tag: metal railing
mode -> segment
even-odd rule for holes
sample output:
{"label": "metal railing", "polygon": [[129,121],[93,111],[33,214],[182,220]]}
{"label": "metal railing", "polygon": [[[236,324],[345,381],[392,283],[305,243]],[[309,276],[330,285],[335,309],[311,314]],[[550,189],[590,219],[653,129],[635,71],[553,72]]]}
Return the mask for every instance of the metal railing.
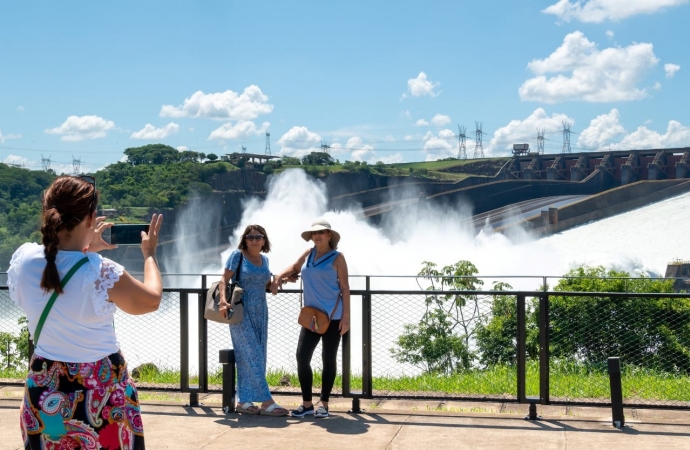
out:
{"label": "metal railing", "polygon": [[[543,290],[466,290],[372,289],[372,283],[382,284],[382,277],[362,276],[351,291],[352,325],[340,349],[339,370],[341,381],[332,394],[353,399],[353,410],[359,410],[359,399],[412,398],[421,399],[495,401],[548,404],[611,405],[606,369],[608,357],[620,357],[624,402],[625,407],[690,408],[690,293],[637,292],[637,284],[631,279],[625,282],[625,292],[568,292],[547,290],[548,278],[539,278]],[[139,389],[169,390],[189,393],[191,405],[197,403],[199,394],[222,391],[222,367],[218,360],[219,351],[232,346],[227,326],[203,320],[204,299],[210,276],[196,275],[195,288],[165,288],[160,309],[140,317],[117,312],[114,326],[131,370],[147,367],[172,374],[170,381],[138,382]],[[282,290],[275,296],[268,295],[269,312],[268,371],[288,379],[287,383],[272,383],[272,393],[297,392],[295,354],[298,335],[299,290]],[[0,333],[19,336],[21,311],[12,303],[6,286],[0,286]],[[0,356],[0,367],[9,366],[13,346],[8,342]],[[22,378],[0,378],[0,384],[22,384]],[[452,306],[448,317],[439,312],[439,305]],[[312,363],[318,373],[320,360],[318,348]],[[452,321],[453,327],[442,328],[442,317]],[[408,282],[422,277],[407,277]]]}

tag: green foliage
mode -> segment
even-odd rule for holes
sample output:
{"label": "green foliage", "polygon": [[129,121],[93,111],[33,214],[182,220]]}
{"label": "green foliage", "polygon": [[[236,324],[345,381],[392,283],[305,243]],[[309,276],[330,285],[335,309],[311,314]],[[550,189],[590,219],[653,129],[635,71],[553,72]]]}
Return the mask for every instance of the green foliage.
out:
{"label": "green foliage", "polygon": [[287,156],[284,156],[280,159],[282,159],[282,164],[285,165],[300,165],[301,163],[299,158]]}
{"label": "green foliage", "polygon": [[33,171],[21,168],[11,167],[0,162],[0,271],[6,271],[8,267],[11,256],[20,245],[27,241],[39,242],[40,238],[39,234],[41,215],[41,194],[55,178],[55,174],[41,171]]}
{"label": "green foliage", "polygon": [[181,159],[181,152],[174,148],[163,144],[151,144],[140,147],[130,148],[125,149],[124,153],[127,158],[127,162],[132,165],[137,166],[143,164],[163,164],[175,162],[179,162]]}
{"label": "green foliage", "polygon": [[[450,374],[469,369],[475,356],[469,349],[471,340],[480,321],[478,298],[474,295],[464,295],[456,292],[444,294],[429,294],[425,297],[426,311],[418,324],[406,324],[404,333],[398,338],[397,348],[391,349],[393,356],[400,362],[422,366],[429,373]],[[483,282],[474,276],[478,271],[470,261],[460,261],[450,266],[445,266],[439,271],[434,263],[425,261],[418,275],[420,279],[429,283],[427,291],[462,290],[478,290]]]}
{"label": "green foliage", "polygon": [[322,166],[331,165],[335,164],[335,160],[327,153],[323,152],[312,152],[302,157],[302,165],[307,165]]}
{"label": "green foliage", "polygon": [[215,154],[214,153],[210,153],[205,157],[210,161],[214,161],[218,160],[219,157]]}
{"label": "green foliage", "polygon": [[[515,365],[517,361],[517,297],[510,295],[493,295],[489,321],[478,325],[476,332],[476,341],[480,356],[479,360],[483,367],[490,367],[494,365]],[[526,348],[528,358],[534,359],[538,357],[538,299],[532,299],[526,306]],[[510,290],[511,286],[504,283],[497,283],[493,286],[495,291]]]}
{"label": "green foliage", "polygon": [[101,194],[101,203],[111,205],[116,208],[124,208],[134,206],[154,208],[168,207],[175,208],[184,204],[192,193],[209,194],[212,190],[210,183],[214,177],[236,169],[231,164],[224,162],[219,162],[212,164],[200,164],[193,162],[172,162],[164,165],[142,164],[134,166],[126,163],[118,163],[111,165],[95,174]]}
{"label": "green foliage", "polygon": [[0,331],[0,369],[6,371],[11,371],[19,369],[27,365],[28,359],[28,330],[26,326],[26,317],[19,318],[19,323],[24,325],[18,337],[8,332]]}
{"label": "green foliage", "polygon": [[573,270],[555,287],[555,291],[572,292],[629,292],[633,295],[620,298],[603,295],[594,297],[552,296],[549,310],[551,325],[550,337],[552,358],[572,360],[588,365],[600,366],[605,364],[608,357],[618,356],[624,364],[668,372],[690,374],[690,299],[646,298],[635,297],[634,292],[665,293],[673,292],[673,280],[653,280],[648,278],[626,279],[629,274],[612,270],[608,271],[602,267],[584,267]]}

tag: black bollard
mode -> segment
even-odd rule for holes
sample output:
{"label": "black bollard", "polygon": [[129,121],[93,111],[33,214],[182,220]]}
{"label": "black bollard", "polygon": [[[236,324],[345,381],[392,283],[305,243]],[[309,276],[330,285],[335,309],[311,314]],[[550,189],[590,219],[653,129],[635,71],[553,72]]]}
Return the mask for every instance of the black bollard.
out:
{"label": "black bollard", "polygon": [[235,355],[233,349],[223,349],[219,351],[219,361],[223,366],[222,400],[222,408],[225,413],[234,412],[235,410],[235,398],[236,394],[235,383]]}
{"label": "black bollard", "polygon": [[620,361],[619,357],[610,357],[608,360],[608,369],[610,381],[610,390],[612,409],[612,423],[615,428],[621,429],[625,424],[623,410],[623,402],[621,376]]}

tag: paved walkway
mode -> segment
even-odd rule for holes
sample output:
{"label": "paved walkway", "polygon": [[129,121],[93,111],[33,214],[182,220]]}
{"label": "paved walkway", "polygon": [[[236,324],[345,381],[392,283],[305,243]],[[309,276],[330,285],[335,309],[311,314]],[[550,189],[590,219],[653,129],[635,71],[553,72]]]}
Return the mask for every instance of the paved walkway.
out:
{"label": "paved walkway", "polygon": [[[508,403],[446,402],[441,404],[424,401],[389,400],[380,402],[362,401],[363,414],[350,414],[351,401],[347,399],[331,399],[331,417],[326,419],[253,416],[222,413],[220,395],[209,395],[201,398],[202,406],[186,407],[189,395],[141,391],[143,416],[148,449],[186,449],[225,450],[229,448],[326,449],[527,449],[690,449],[690,411],[662,410],[625,410],[626,426],[622,431],[611,427],[611,408],[548,406],[538,406],[538,413],[544,417],[541,421],[526,421],[527,406]],[[22,391],[20,387],[0,387],[0,450],[21,449],[22,445],[18,424],[18,415]],[[297,396],[277,396],[276,401],[290,409],[300,403]]]}

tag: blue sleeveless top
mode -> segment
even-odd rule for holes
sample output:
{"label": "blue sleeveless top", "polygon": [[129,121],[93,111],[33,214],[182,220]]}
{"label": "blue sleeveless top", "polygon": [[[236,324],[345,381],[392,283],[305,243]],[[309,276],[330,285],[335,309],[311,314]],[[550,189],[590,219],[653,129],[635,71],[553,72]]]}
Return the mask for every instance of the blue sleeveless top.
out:
{"label": "blue sleeveless top", "polygon": [[[337,271],[333,265],[335,258],[341,253],[333,250],[326,254],[315,260],[316,251],[315,248],[311,250],[307,259],[301,270],[303,283],[304,301],[304,305],[317,308],[330,316],[340,295],[340,288],[338,280]],[[338,308],[333,315],[333,320],[338,320],[342,318],[343,304],[342,299],[338,304]]]}

